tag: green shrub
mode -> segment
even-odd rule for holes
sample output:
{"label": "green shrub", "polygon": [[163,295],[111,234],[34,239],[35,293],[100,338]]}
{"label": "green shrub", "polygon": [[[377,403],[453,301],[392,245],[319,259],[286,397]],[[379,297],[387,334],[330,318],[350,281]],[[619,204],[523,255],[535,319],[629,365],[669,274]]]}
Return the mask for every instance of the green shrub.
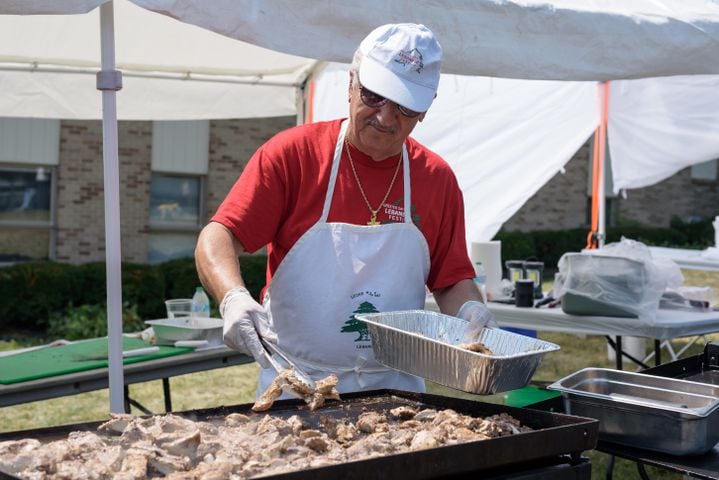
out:
{"label": "green shrub", "polygon": [[[103,323],[103,319],[98,319],[98,312],[106,309],[106,277],[105,264],[101,262],[75,265],[52,262],[38,262],[21,264],[0,268],[0,330],[3,334],[23,332],[45,332],[52,317],[54,325],[61,324],[60,318],[68,315],[71,324],[89,322],[88,331],[97,331],[93,323]],[[162,318],[166,316],[164,300],[170,298],[190,298],[200,284],[192,257],[153,265],[123,263],[122,268],[122,299],[124,304],[131,305],[139,319]],[[241,257],[243,276],[252,295],[257,299],[265,281],[266,255],[254,255]],[[211,301],[211,313],[214,317],[219,315],[217,302]],[[70,330],[83,330],[73,326]]]}
{"label": "green shrub", "polygon": [[157,266],[153,265],[131,264],[123,264],[122,269],[122,294],[123,302],[137,305],[138,313],[141,318],[164,318],[166,314],[164,302],[165,298],[165,281],[161,271]]}
{"label": "green shrub", "polygon": [[714,245],[714,234],[713,219],[709,218],[691,222],[685,222],[675,215],[670,222],[670,226],[672,229],[683,233],[686,238],[686,242],[685,246],[689,248],[694,248],[703,249]]}
{"label": "green shrub", "polygon": [[158,267],[162,273],[165,281],[165,298],[191,298],[197,286],[201,286],[195,265],[194,258],[184,258],[169,261],[159,264]]}
{"label": "green shrub", "polygon": [[580,251],[586,247],[588,231],[580,229],[572,229],[563,231],[538,231],[535,239],[535,243],[537,247],[536,257],[544,262],[546,267],[551,270],[557,266],[560,258],[565,252]]}
{"label": "green shrub", "polygon": [[264,255],[244,255],[240,257],[241,272],[247,288],[254,298],[261,303],[260,293],[266,282],[266,269],[267,257]]}
{"label": "green shrub", "polygon": [[[500,231],[494,238],[502,241],[502,259],[506,260],[535,258],[545,263],[545,269],[550,270],[556,269],[559,260],[564,253],[580,251],[586,247],[588,230],[580,228],[554,231],[533,231],[529,232],[509,231]],[[624,237],[639,241],[649,246],[660,246],[682,248],[705,248],[713,243],[713,228],[711,219],[695,222],[685,223],[674,217],[669,228],[646,227],[635,222],[625,221],[619,226],[607,228],[605,243],[619,242]]]}
{"label": "green shrub", "polygon": [[9,326],[21,330],[40,330],[47,326],[48,316],[62,309],[67,302],[74,300],[75,289],[74,284],[77,278],[75,266],[49,262],[34,262],[11,266],[0,269],[0,326]]}
{"label": "green shrub", "polygon": [[[68,305],[62,313],[54,313],[50,315],[48,332],[49,338],[63,338],[67,340],[76,340],[90,338],[102,337],[107,335],[107,312],[104,305],[94,304],[87,304],[76,307]],[[137,312],[137,306],[124,303],[122,315],[123,332],[136,332],[142,330],[146,327]]]}
{"label": "green shrub", "polygon": [[580,229],[572,229],[559,231],[535,231],[531,232],[501,231],[494,238],[502,241],[502,260],[520,260],[535,259],[543,262],[548,270],[555,268],[562,254],[569,251],[579,251],[586,246],[586,240],[587,232]]}
{"label": "green shrub", "polygon": [[106,282],[106,267],[104,262],[91,262],[93,263],[82,264],[77,266],[77,277],[74,282],[75,290],[73,297],[73,303],[77,305],[88,304],[105,304],[107,295]]}
{"label": "green shrub", "polygon": [[500,231],[494,238],[501,241],[501,258],[504,260],[523,260],[536,255],[536,248],[533,235],[522,232],[511,232]]}
{"label": "green shrub", "polygon": [[639,241],[650,246],[679,246],[683,247],[687,245],[687,238],[685,234],[678,230],[670,228],[658,228],[637,226],[639,227],[613,227],[607,228],[606,243],[618,242],[623,237]]}

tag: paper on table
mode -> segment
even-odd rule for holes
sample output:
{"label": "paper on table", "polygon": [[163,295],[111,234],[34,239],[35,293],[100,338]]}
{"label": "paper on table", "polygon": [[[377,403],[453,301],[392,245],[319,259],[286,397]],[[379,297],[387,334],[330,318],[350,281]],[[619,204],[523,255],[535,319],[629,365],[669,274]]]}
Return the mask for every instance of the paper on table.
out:
{"label": "paper on table", "polygon": [[485,242],[472,242],[471,255],[471,259],[475,267],[476,272],[481,268],[486,276],[486,291],[493,296],[497,296],[500,290],[502,276],[501,253],[501,241],[496,240]]}

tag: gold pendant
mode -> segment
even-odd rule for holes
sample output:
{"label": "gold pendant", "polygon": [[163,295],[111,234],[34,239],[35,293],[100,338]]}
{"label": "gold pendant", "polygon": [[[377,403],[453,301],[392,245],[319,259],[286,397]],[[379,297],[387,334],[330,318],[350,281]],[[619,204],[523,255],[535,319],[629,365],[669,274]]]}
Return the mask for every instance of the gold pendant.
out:
{"label": "gold pendant", "polygon": [[374,226],[380,225],[380,221],[379,223],[376,218],[376,213],[372,213],[370,220],[370,221],[367,222],[367,225]]}

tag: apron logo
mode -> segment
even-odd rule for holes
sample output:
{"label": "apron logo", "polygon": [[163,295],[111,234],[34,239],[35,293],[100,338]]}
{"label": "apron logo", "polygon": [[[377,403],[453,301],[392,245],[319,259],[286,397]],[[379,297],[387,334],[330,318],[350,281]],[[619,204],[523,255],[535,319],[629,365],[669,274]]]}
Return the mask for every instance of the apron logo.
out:
{"label": "apron logo", "polygon": [[360,304],[353,314],[349,316],[349,320],[345,322],[340,331],[342,333],[349,333],[356,332],[360,336],[353,341],[357,342],[369,342],[370,340],[367,324],[357,319],[355,315],[357,314],[370,313],[379,313],[375,306],[371,303],[366,301]]}

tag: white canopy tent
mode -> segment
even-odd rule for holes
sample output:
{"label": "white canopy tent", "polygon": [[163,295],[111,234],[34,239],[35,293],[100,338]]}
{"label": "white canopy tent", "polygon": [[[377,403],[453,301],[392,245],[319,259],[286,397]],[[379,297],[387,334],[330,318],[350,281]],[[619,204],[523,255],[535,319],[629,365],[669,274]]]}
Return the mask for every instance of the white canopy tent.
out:
{"label": "white canopy tent", "polygon": [[[380,23],[407,21],[425,23],[437,33],[446,52],[445,72],[496,77],[554,80],[604,80],[685,74],[719,74],[719,4],[699,0],[637,0],[629,5],[619,0],[584,2],[580,5],[570,0],[532,1],[464,0],[448,5],[431,1],[401,0],[390,2],[371,0],[365,2],[294,0],[218,0],[210,3],[199,0],[131,0],[137,5],[262,47],[321,60],[348,62],[354,49],[364,35]],[[119,87],[115,70],[114,20],[112,0],[1,0],[0,15],[79,14],[101,7],[102,71],[97,85],[103,90],[103,112],[107,257],[110,382],[110,409],[114,412],[122,411],[122,379],[119,215],[116,112],[114,91]],[[62,111],[77,118],[87,118],[80,107],[61,104],[83,101],[72,97],[64,98],[53,88],[60,80],[38,81],[25,74],[25,80],[2,85],[22,86],[36,80],[35,94],[46,95],[36,103],[18,96],[8,104],[0,104],[0,115],[24,116],[17,103],[55,105],[51,113],[39,116],[55,116]],[[73,26],[61,27],[61,34],[43,45],[43,51],[32,65],[54,65],[43,59],[73,55],[64,46],[81,51],[97,42],[97,37],[79,37],[79,44],[64,41],[73,37]],[[194,46],[183,42],[181,37],[165,39],[160,30],[144,30],[148,37],[137,42],[135,54],[154,50],[150,47],[164,44],[166,59],[173,60],[176,53]],[[32,55],[19,46],[23,59],[8,58],[6,46],[18,46],[16,37],[3,39],[0,62],[21,67],[0,69],[0,77],[23,73],[23,62]],[[185,112],[168,118],[202,118],[211,106],[231,99],[223,98],[214,102],[187,102]],[[194,53],[197,63],[215,50],[227,64],[233,55],[220,46]],[[277,73],[301,78],[314,63],[310,61],[302,67]],[[125,118],[148,118],[136,112],[149,111],[153,95]],[[86,69],[97,68],[97,57],[74,66]],[[169,63],[158,61],[156,69],[134,69],[143,72],[165,71]],[[38,43],[51,28],[46,25],[37,38],[27,39],[28,45]],[[127,86],[144,75],[130,75],[133,65],[127,64]],[[239,72],[200,70],[198,75],[231,74]],[[184,95],[176,93],[166,102],[182,104]],[[30,20],[16,17],[0,17],[11,24]],[[131,24],[132,35],[139,34],[140,24]],[[91,88],[76,82],[73,89]],[[127,26],[117,23],[118,32]],[[148,81],[141,88],[153,88]],[[69,72],[46,72],[63,75]],[[118,49],[118,58],[125,54]]]}

